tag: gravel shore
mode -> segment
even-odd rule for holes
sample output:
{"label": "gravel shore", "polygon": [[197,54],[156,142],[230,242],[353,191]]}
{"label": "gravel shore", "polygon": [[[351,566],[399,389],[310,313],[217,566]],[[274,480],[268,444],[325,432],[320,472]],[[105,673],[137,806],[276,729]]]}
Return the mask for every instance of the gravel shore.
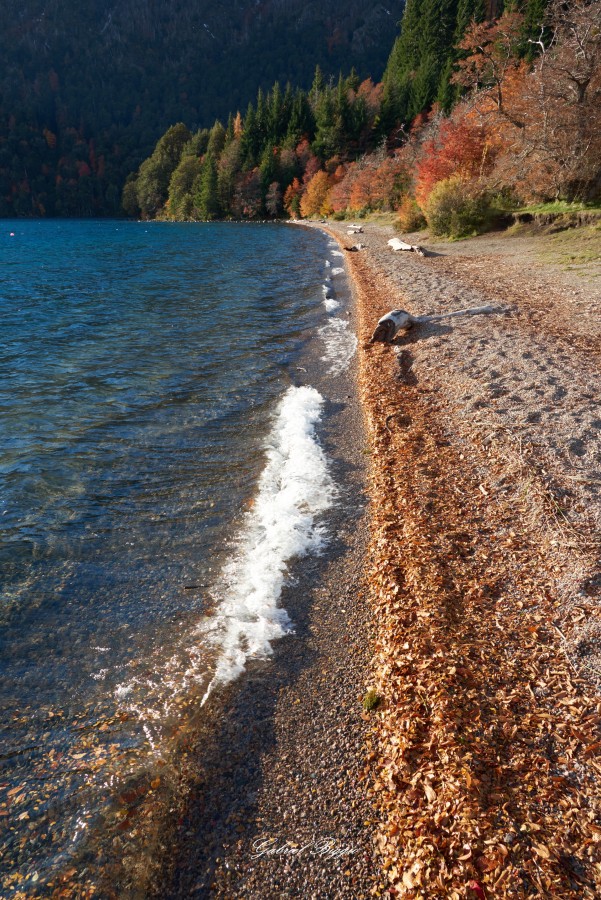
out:
{"label": "gravel shore", "polygon": [[328,516],[328,528],[333,537],[323,557],[297,562],[281,600],[294,623],[295,632],[275,643],[273,656],[266,662],[255,661],[235,684],[211,697],[202,724],[192,731],[182,775],[186,803],[176,825],[164,826],[159,842],[166,865],[157,882],[156,873],[133,871],[140,896],[251,898],[367,898],[379,879],[373,848],[374,810],[366,778],[365,741],[374,714],[365,712],[361,702],[369,683],[369,664],[373,655],[371,614],[365,599],[365,569],[369,532],[364,423],[356,386],[355,371],[337,377],[333,393],[341,398],[328,404],[323,439],[340,493],[334,514]]}
{"label": "gravel shore", "polygon": [[[366,224],[363,234],[348,236],[342,223],[328,226],[344,246],[360,241],[365,249],[347,256],[358,293],[361,389],[371,453],[372,532],[368,578],[376,632],[372,677],[383,700],[368,739],[376,804],[375,837],[387,886],[381,896],[420,898],[597,898],[601,890],[601,760],[601,583],[599,579],[601,490],[599,291],[595,281],[596,264],[567,272],[547,236],[488,235],[458,244],[426,244],[427,256],[392,251],[387,244],[393,229]],[[368,343],[381,314],[400,307],[415,315],[433,314],[491,304],[495,312],[417,325],[387,345]],[[599,251],[599,236],[576,235],[574,248],[587,237],[590,252]],[[422,236],[405,236],[415,244]]]}
{"label": "gravel shore", "polygon": [[[365,249],[345,256],[356,299],[354,325],[359,338],[357,385],[349,375],[339,402],[330,403],[325,441],[343,491],[331,529],[336,538],[323,559],[299,562],[283,598],[297,631],[276,644],[270,661],[254,663],[236,685],[211,698],[205,723],[191,731],[182,768],[183,809],[158,834],[162,870],[136,871],[137,897],[306,898],[520,898],[525,897],[596,898],[601,890],[601,759],[601,583],[599,579],[601,494],[599,294],[594,279],[541,260],[536,241],[494,235],[455,245],[434,244],[425,258],[388,249],[393,229],[367,224],[362,235],[347,236],[347,225],[331,223],[322,227],[344,247],[360,241]],[[419,325],[387,346],[368,343],[376,321],[388,310],[401,307],[416,316],[487,304],[495,313]],[[367,713],[359,702],[369,686],[376,689],[382,703]]]}

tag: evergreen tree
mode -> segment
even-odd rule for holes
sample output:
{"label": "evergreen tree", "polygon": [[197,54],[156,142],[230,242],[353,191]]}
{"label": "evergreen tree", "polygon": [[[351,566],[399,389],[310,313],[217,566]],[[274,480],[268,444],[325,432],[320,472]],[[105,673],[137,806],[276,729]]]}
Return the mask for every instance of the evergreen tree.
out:
{"label": "evergreen tree", "polygon": [[178,164],[185,146],[190,141],[191,135],[185,125],[180,123],[170,128],[159,140],[152,155],[141,164],[136,181],[136,193],[138,204],[144,216],[154,216],[164,205],[168,197],[169,184],[171,176]]}
{"label": "evergreen tree", "polygon": [[309,94],[309,101],[313,107],[316,105],[321,95],[325,89],[325,81],[320,66],[316,65],[313,82]]}
{"label": "evergreen tree", "polygon": [[174,171],[170,180],[168,200],[168,213],[171,218],[180,219],[187,219],[192,216],[193,206],[192,188],[202,169],[202,164],[199,157],[192,155],[183,155],[178,166]]}
{"label": "evergreen tree", "polygon": [[307,96],[304,91],[298,90],[294,95],[284,143],[289,147],[295,147],[303,137],[313,138],[315,131],[315,118]]}
{"label": "evergreen tree", "polygon": [[188,143],[183,147],[182,155],[201,157],[206,153],[210,135],[210,129],[201,129],[196,132],[192,136]]}
{"label": "evergreen tree", "polygon": [[225,146],[220,158],[218,165],[218,192],[219,202],[223,215],[230,215],[236,186],[236,177],[242,168],[242,160],[241,137],[235,136],[233,140]]}
{"label": "evergreen tree", "polygon": [[383,78],[384,90],[380,120],[380,132],[385,135],[389,133],[396,122],[406,123],[409,119],[412,105],[412,80],[420,62],[421,34],[421,14],[425,0],[407,0],[401,24],[401,30],[393,46]]}
{"label": "evergreen tree", "polygon": [[284,100],[279,83],[277,81],[273,87],[267,98],[266,131],[266,139],[274,144],[278,144],[286,131],[285,111]]}
{"label": "evergreen tree", "polygon": [[[524,41],[523,53],[528,59],[533,59],[537,51],[536,46],[533,42],[538,41],[541,37],[541,30],[547,8],[549,4],[549,0],[527,0],[523,3],[524,25],[523,23]],[[547,35],[547,40],[551,36]]]}
{"label": "evergreen tree", "polygon": [[243,130],[241,138],[241,147],[243,163],[246,168],[252,168],[256,163],[260,150],[261,140],[260,129],[257,120],[257,116],[253,105],[250,102],[243,123]]}
{"label": "evergreen tree", "polygon": [[269,118],[267,104],[263,91],[260,87],[257,94],[256,113],[256,125],[258,136],[258,140],[257,155],[260,155],[261,149],[268,134],[269,128]]}
{"label": "evergreen tree", "polygon": [[349,75],[346,80],[346,84],[348,89],[356,93],[358,91],[361,81],[354,67],[353,66]]}
{"label": "evergreen tree", "polygon": [[211,156],[214,160],[218,160],[224,148],[226,137],[226,132],[221,122],[216,121],[211,129],[207,146],[207,154]]}
{"label": "evergreen tree", "polygon": [[211,153],[207,153],[204,160],[201,173],[197,178],[194,187],[194,205],[199,218],[206,220],[218,218],[221,213],[218,190],[217,164],[215,158]]}
{"label": "evergreen tree", "polygon": [[486,17],[488,4],[485,0],[459,0],[457,10],[456,23],[454,37],[454,43],[457,44],[463,37],[468,27],[473,21],[480,22],[484,21]]}
{"label": "evergreen tree", "polygon": [[342,151],[343,136],[341,118],[336,107],[336,98],[332,89],[327,87],[321,94],[316,103],[315,110],[316,129],[312,147],[314,153],[322,160],[326,160]]}
{"label": "evergreen tree", "polygon": [[261,179],[261,185],[263,196],[265,196],[269,185],[275,180],[278,173],[277,154],[274,143],[269,142],[265,147],[263,151],[259,168]]}

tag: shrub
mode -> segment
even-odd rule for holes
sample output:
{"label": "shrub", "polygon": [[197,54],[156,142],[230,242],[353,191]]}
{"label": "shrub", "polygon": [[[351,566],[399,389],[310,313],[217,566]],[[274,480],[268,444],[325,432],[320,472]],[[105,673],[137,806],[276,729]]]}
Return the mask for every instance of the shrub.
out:
{"label": "shrub", "polygon": [[398,212],[397,224],[400,231],[406,233],[420,230],[426,227],[426,220],[421,209],[413,198],[406,196],[399,207]]}
{"label": "shrub", "polygon": [[428,225],[433,235],[455,238],[465,237],[479,232],[488,225],[491,211],[489,198],[486,193],[470,194],[468,182],[456,176],[441,181],[435,185],[426,203],[425,213]]}

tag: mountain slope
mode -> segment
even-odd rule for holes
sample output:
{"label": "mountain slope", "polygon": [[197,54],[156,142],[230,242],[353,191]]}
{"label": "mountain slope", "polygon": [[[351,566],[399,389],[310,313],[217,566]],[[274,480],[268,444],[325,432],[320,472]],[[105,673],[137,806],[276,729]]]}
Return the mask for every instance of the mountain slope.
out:
{"label": "mountain slope", "polygon": [[168,125],[180,119],[193,129],[210,123],[253,100],[259,86],[267,88],[277,80],[308,87],[317,63],[328,76],[356,67],[360,75],[381,76],[402,14],[404,0],[388,0],[374,4],[366,0],[351,0],[343,5],[328,0],[234,0],[226,5],[216,0],[127,0],[109,6],[101,0],[24,0],[5,0],[0,45],[0,215],[87,215],[117,212],[123,177],[139,164]]}

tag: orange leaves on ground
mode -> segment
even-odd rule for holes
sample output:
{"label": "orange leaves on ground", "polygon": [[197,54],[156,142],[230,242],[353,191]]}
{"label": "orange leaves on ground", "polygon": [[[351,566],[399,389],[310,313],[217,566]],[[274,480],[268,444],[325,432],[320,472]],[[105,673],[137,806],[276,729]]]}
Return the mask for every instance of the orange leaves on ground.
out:
{"label": "orange leaves on ground", "polygon": [[[553,597],[544,591],[544,559],[538,554],[536,538],[494,554],[483,535],[511,535],[517,510],[497,499],[494,505],[480,490],[483,460],[464,459],[441,425],[430,393],[401,379],[395,348],[371,345],[361,353],[361,386],[367,412],[371,452],[373,513],[371,549],[370,594],[378,625],[372,681],[384,702],[374,711],[365,781],[379,808],[381,825],[375,840],[391,896],[483,899],[529,896],[594,899],[601,888],[601,835],[597,759],[601,705],[588,695],[555,642]],[[393,290],[380,275],[376,280],[368,257],[357,254],[348,260],[358,280],[361,322],[372,322],[386,310]],[[402,408],[405,424],[386,426],[396,418]]]}

